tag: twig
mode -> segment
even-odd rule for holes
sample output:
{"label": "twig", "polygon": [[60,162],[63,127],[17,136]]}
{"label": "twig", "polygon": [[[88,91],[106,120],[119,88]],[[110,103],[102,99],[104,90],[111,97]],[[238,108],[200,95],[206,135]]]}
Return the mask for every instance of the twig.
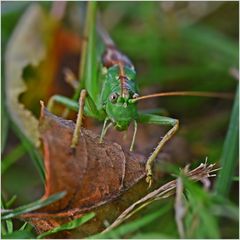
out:
{"label": "twig", "polygon": [[181,177],[178,177],[176,181],[176,192],[175,209],[175,217],[178,230],[181,240],[185,238],[185,233],[183,221],[184,216],[186,212],[186,210],[184,206],[183,199],[183,183]]}
{"label": "twig", "polygon": [[[159,199],[166,198],[174,194],[176,191],[177,180],[172,180],[159,188],[151,192],[144,197],[133,204],[124,211],[110,226],[105,229],[102,233],[105,233],[111,230],[119,225],[135,213],[152,202]],[[211,177],[210,173],[216,170],[214,168],[215,164],[213,164],[201,163],[198,167],[190,171],[189,171],[187,167],[185,169],[185,175],[194,181],[200,181],[209,177]]]}

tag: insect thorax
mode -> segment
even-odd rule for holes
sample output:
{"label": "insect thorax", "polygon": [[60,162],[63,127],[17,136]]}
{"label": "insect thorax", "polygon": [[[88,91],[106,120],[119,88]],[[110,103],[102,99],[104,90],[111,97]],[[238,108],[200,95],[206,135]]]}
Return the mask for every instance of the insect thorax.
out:
{"label": "insect thorax", "polygon": [[119,65],[114,66],[109,68],[106,73],[104,77],[104,81],[102,90],[101,99],[102,105],[106,112],[108,116],[116,125],[120,130],[125,130],[128,126],[131,121],[136,118],[137,112],[136,104],[127,102],[134,97],[132,96],[137,93],[137,87],[135,79],[136,75],[135,71],[130,67],[125,66],[124,69],[125,77],[124,81],[125,95],[121,95],[122,91],[121,81],[119,73]]}

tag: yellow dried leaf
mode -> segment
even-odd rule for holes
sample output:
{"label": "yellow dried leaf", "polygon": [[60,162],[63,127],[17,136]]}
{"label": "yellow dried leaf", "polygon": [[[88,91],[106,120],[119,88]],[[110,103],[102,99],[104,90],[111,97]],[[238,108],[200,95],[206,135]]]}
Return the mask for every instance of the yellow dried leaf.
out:
{"label": "yellow dried leaf", "polygon": [[38,66],[41,61],[45,58],[47,51],[46,37],[46,25],[47,17],[41,8],[38,4],[32,4],[23,15],[16,27],[7,46],[5,58],[5,76],[6,86],[7,107],[12,119],[28,139],[37,146],[40,144],[38,126],[38,120],[33,115],[19,100],[20,95],[27,91],[27,88],[22,76],[24,68],[30,65],[34,67]]}

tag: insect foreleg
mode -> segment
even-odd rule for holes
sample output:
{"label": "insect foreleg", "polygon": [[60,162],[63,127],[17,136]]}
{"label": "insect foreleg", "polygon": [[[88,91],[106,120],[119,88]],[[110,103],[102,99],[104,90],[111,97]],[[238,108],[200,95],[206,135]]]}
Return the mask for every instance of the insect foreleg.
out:
{"label": "insect foreleg", "polygon": [[60,96],[61,95],[56,95],[52,96],[48,102],[47,109],[51,112],[55,103],[60,103],[75,111],[78,111],[78,114],[73,136],[71,144],[71,148],[75,148],[78,142],[79,135],[82,122],[83,115],[84,111],[84,104],[87,93],[85,89],[84,88],[81,92],[79,100],[79,103],[76,102],[66,97]]}
{"label": "insect foreleg", "polygon": [[83,114],[87,116],[93,117],[100,120],[104,119],[105,115],[103,111],[102,110],[98,110],[97,107],[94,102],[88,94],[87,96],[87,92],[85,89],[81,90],[79,101],[77,102],[73,100],[66,97],[60,95],[56,95],[52,96],[48,102],[47,108],[51,112],[55,103],[59,103],[65,106],[66,106],[70,109],[76,111],[78,111],[78,115],[71,145],[72,148],[75,148],[77,144],[80,130],[81,127]]}
{"label": "insect foreleg", "polygon": [[107,130],[112,126],[112,122],[110,122],[107,126],[107,121],[108,123],[109,119],[107,116],[104,121],[104,123],[101,134],[100,139],[100,141],[98,142],[102,143],[103,139],[106,134]]}
{"label": "insect foreleg", "polygon": [[77,119],[75,127],[71,144],[71,148],[76,148],[79,138],[80,131],[82,123],[83,116],[84,112],[84,105],[87,94],[87,92],[84,88],[83,90],[81,90],[79,101],[79,109],[77,117]]}
{"label": "insect foreleg", "polygon": [[138,121],[134,120],[134,131],[132,140],[130,148],[130,151],[133,151],[133,147],[135,142],[137,130],[137,122]]}
{"label": "insect foreleg", "polygon": [[161,150],[167,141],[170,140],[177,130],[178,130],[179,126],[179,121],[176,119],[155,115],[149,114],[140,114],[139,117],[139,122],[151,124],[166,125],[172,126],[172,127],[164,136],[160,141],[155,149],[148,159],[146,165],[146,169],[147,175],[146,180],[150,187],[152,183],[152,166],[154,161]]}

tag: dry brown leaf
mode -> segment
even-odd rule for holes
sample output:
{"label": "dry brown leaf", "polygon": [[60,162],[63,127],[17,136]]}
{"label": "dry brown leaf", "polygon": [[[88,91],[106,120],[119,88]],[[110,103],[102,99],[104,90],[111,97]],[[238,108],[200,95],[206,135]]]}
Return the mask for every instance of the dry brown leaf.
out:
{"label": "dry brown leaf", "polygon": [[[39,103],[40,100],[44,100],[46,103],[54,94],[63,95],[69,97],[73,94],[73,90],[69,84],[65,82],[64,71],[67,68],[71,69],[77,76],[82,41],[78,34],[74,33],[69,30],[64,29],[60,22],[51,33],[49,37],[51,40],[48,44],[47,52],[46,56],[36,68],[29,68],[33,74],[26,75],[25,79],[27,80],[26,83],[28,91],[24,93],[21,97],[21,102],[37,116],[40,110]],[[54,112],[61,114],[63,110],[63,106],[59,105],[55,105]],[[36,84],[38,88],[36,92]]]}
{"label": "dry brown leaf", "polygon": [[82,129],[78,145],[74,153],[70,150],[71,141],[75,124],[71,121],[57,117],[45,110],[42,110],[42,114],[40,122],[40,130],[44,146],[44,152],[46,168],[46,178],[45,197],[57,192],[64,191],[68,192],[67,196],[59,202],[59,206],[51,206],[51,210],[58,211],[67,207],[72,208],[89,209],[100,205],[118,196],[122,191],[127,189],[136,183],[145,174],[144,167],[144,158],[143,156],[128,152],[124,153],[120,145],[109,142],[99,143],[99,136],[88,130]]}
{"label": "dry brown leaf", "polygon": [[[46,181],[44,198],[61,191],[67,191],[66,196],[62,199],[33,213],[25,214],[21,217],[27,219],[34,225],[39,233],[46,231],[69,221],[80,216],[84,213],[91,211],[96,212],[96,217],[91,222],[84,225],[73,233],[81,237],[101,231],[105,228],[104,221],[113,222],[120,213],[135,201],[147,193],[147,185],[145,182],[145,157],[141,155],[123,151],[120,145],[110,142],[99,143],[99,136],[90,131],[85,129],[81,129],[81,135],[75,153],[72,152],[70,148],[73,132],[75,125],[72,121],[60,118],[50,113],[42,106],[40,125],[41,136],[44,146],[44,159],[46,171]],[[68,236],[68,232],[64,232],[57,236],[64,237],[72,237],[72,234]]]}

